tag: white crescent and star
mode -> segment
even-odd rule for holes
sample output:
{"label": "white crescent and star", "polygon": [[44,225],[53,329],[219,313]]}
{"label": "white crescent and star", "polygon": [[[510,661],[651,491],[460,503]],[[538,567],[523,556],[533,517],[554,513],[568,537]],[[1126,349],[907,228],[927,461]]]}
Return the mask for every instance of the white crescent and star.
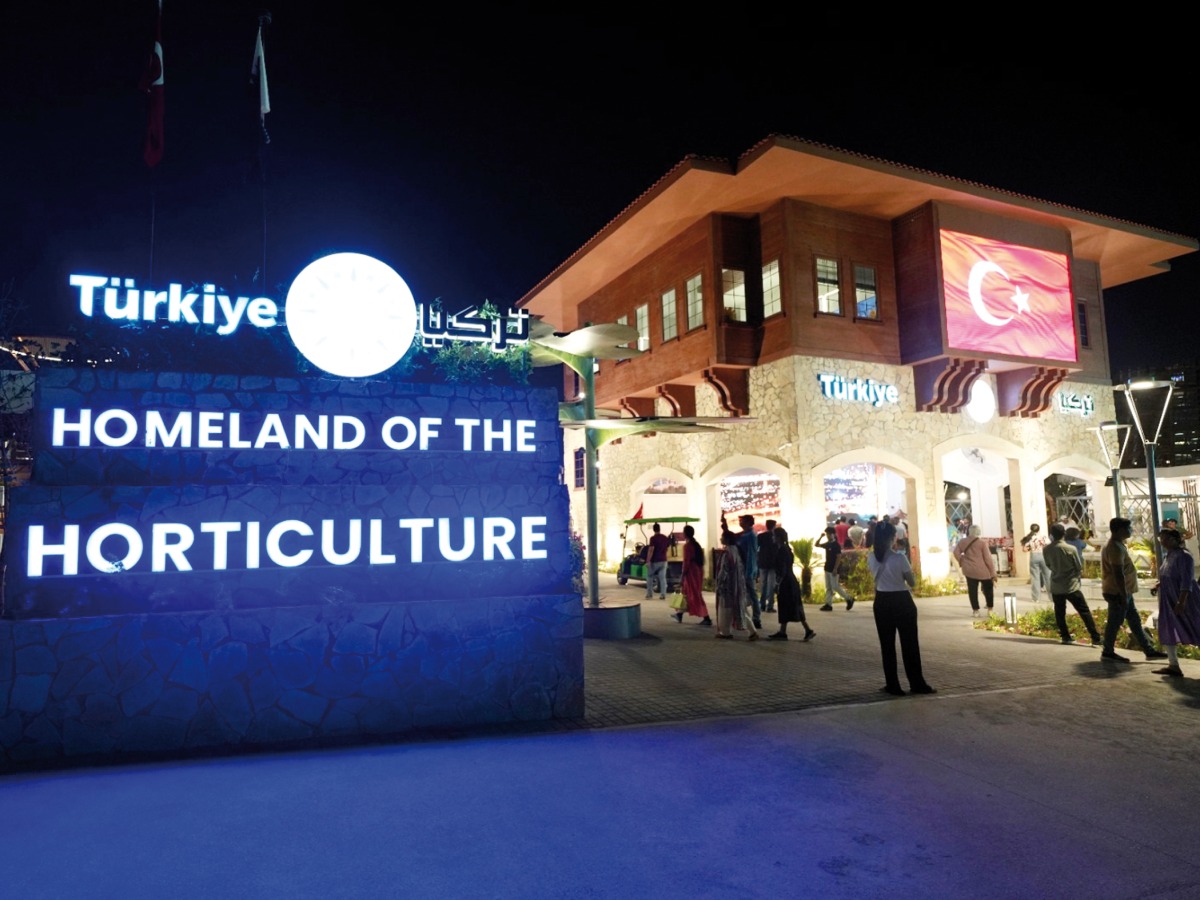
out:
{"label": "white crescent and star", "polygon": [[[1002,326],[1008,324],[1015,316],[1004,318],[997,317],[987,308],[982,295],[982,284],[985,277],[992,272],[998,273],[1006,279],[1010,280],[1006,272],[998,264],[985,260],[977,263],[972,267],[968,281],[968,295],[974,311],[980,320],[992,326]],[[1017,313],[1030,313],[1029,294],[1016,287],[1013,294],[1013,299]]]}

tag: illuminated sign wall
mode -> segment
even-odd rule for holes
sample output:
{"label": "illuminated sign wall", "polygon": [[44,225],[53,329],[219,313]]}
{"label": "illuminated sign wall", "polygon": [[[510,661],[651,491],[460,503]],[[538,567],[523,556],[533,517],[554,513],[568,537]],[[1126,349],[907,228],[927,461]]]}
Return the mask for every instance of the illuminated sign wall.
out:
{"label": "illuminated sign wall", "polygon": [[567,499],[560,481],[561,443],[555,396],[547,391],[305,379],[59,370],[38,374],[35,402],[35,466],[33,483],[13,491],[7,530],[6,612],[20,618],[274,606],[331,593],[349,601],[384,602],[566,593],[570,588]]}
{"label": "illuminated sign wall", "polygon": [[1074,310],[1068,258],[1064,254],[1010,244],[1000,241],[942,229],[940,242],[947,341],[949,348],[991,354],[1071,362],[1077,361]]}

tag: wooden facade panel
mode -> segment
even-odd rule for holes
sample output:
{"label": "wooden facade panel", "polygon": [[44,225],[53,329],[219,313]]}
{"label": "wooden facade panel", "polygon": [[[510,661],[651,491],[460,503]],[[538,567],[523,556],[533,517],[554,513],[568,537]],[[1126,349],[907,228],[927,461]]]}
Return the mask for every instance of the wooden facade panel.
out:
{"label": "wooden facade panel", "polygon": [[[1071,269],[1073,294],[1077,306],[1076,321],[1080,371],[1071,376],[1072,380],[1091,381],[1100,384],[1111,384],[1108,347],[1103,308],[1100,267],[1093,261],[1073,259]],[[1085,309],[1087,346],[1082,346],[1081,341],[1078,307],[1082,302]]]}
{"label": "wooden facade panel", "polygon": [[898,218],[892,223],[897,263],[897,296],[899,315],[904,323],[900,333],[902,361],[906,364],[916,364],[946,353],[935,209],[932,204],[926,204]]}
{"label": "wooden facade panel", "polygon": [[[894,257],[890,222],[788,200],[783,205],[787,240],[784,303],[785,314],[794,317],[787,354],[828,356],[896,364],[900,361],[899,328],[897,317]],[[816,281],[816,262],[818,257],[837,260],[842,315],[831,315],[818,312]],[[878,320],[857,320],[855,316],[854,264],[875,268]],[[774,354],[780,347],[764,344]]]}

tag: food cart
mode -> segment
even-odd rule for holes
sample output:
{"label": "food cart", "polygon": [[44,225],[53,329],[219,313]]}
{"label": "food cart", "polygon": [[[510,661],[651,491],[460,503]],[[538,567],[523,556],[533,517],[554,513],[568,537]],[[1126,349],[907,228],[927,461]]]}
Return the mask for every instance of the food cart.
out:
{"label": "food cart", "polygon": [[[623,534],[623,556],[617,575],[618,584],[625,585],[631,580],[639,580],[644,583],[647,576],[647,551],[652,525],[658,523],[663,526],[663,532],[672,540],[668,550],[667,589],[670,594],[679,591],[682,579],[683,543],[682,524],[698,522],[699,518],[680,516],[652,518],[634,518],[625,520],[625,530]],[[638,526],[641,540],[635,540],[634,551],[627,554],[631,526]]]}

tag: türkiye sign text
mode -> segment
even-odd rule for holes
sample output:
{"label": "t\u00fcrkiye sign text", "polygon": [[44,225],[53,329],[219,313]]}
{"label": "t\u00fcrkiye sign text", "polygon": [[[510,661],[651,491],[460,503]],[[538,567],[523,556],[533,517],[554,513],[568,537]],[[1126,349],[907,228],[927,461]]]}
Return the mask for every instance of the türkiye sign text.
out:
{"label": "t\u00fcrkiye sign text", "polygon": [[[425,346],[441,346],[446,339],[489,344],[496,350],[528,341],[529,313],[507,308],[487,317],[476,307],[445,315],[435,304],[418,305],[404,280],[387,264],[363,254],[339,253],[317,259],[302,270],[289,288],[285,310],[286,327],[293,344],[312,364],[332,374],[348,377],[367,377],[387,370],[407,353],[418,330]],[[134,278],[73,274],[68,281],[78,291],[78,307],[84,316],[134,323],[168,323],[212,329],[219,336],[233,336],[243,326],[266,330],[278,326],[281,313],[276,301],[268,297],[230,296],[211,283],[192,290],[171,282],[164,291],[139,286]]]}
{"label": "t\u00fcrkiye sign text", "polygon": [[[372,602],[560,594],[570,591],[567,498],[561,482],[561,440],[554,392],[474,385],[457,387],[322,376],[307,378],[43,368],[37,378],[34,403],[34,475],[31,483],[13,490],[7,527],[5,613],[19,618],[287,605],[322,597]],[[280,313],[269,298],[228,297],[209,287],[191,293],[174,283],[161,292],[75,275],[82,313],[119,318],[211,325],[234,341],[238,327],[271,327]],[[467,333],[497,346],[525,339],[525,316],[483,319],[472,311],[442,318],[428,313],[421,329],[415,305],[407,318],[362,289],[374,277],[364,256],[353,269],[325,269],[326,284],[354,270],[362,302],[341,304],[339,316],[357,308],[378,334],[383,322],[407,322],[406,350],[419,328],[430,343]],[[322,307],[295,287],[288,297],[289,331],[301,352],[327,372],[338,357],[332,344],[305,337],[290,315],[308,302],[306,316],[320,318]],[[348,334],[328,328],[335,340]]]}

